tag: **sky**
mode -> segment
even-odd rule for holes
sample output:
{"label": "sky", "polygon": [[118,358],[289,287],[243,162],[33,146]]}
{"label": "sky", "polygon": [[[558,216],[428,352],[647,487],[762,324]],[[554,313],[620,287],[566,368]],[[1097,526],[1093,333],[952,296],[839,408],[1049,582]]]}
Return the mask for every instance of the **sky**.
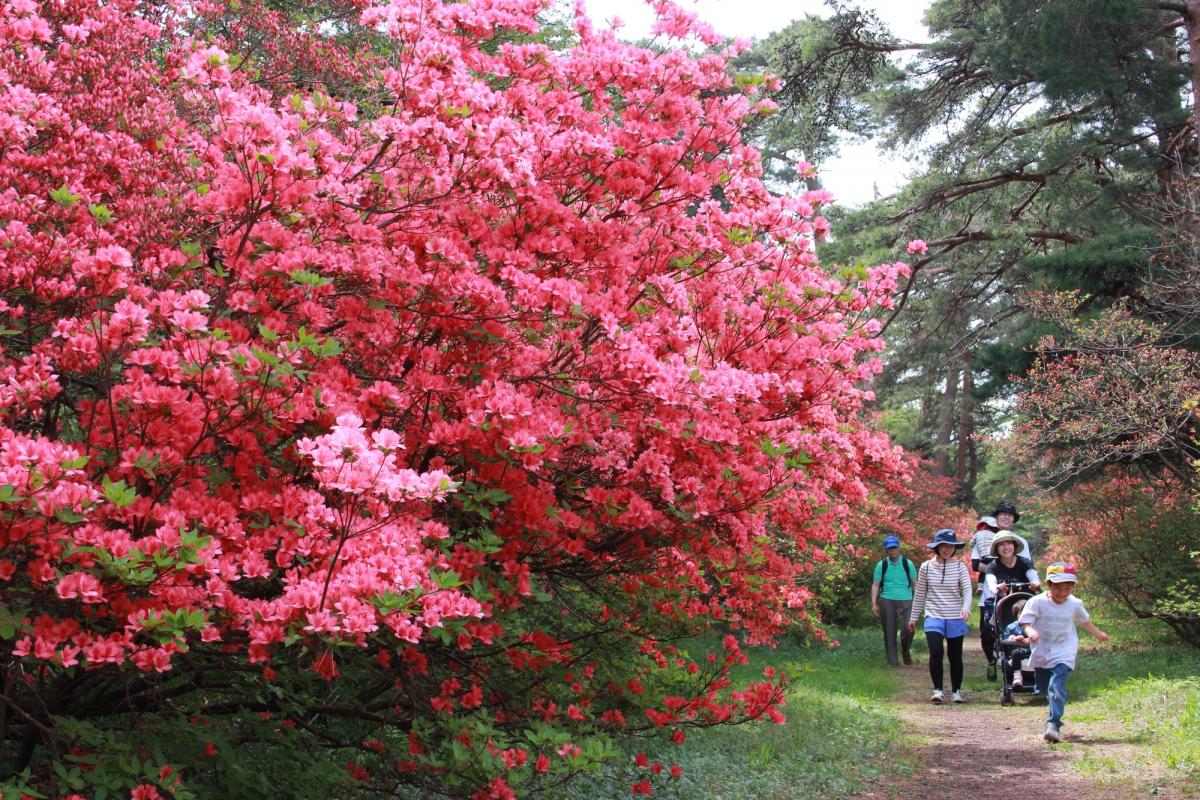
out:
{"label": "sky", "polygon": [[[840,155],[821,165],[822,184],[834,193],[838,203],[851,206],[860,205],[872,199],[875,186],[885,196],[903,183],[908,164],[901,153],[880,152],[872,142],[844,143]],[[721,33],[738,38],[761,39],[807,13],[828,17],[830,9],[820,0],[677,0],[681,6],[695,13]],[[860,5],[876,12],[900,40],[925,41],[928,33],[921,19],[931,0],[862,0]],[[621,30],[621,37],[633,41],[648,35],[653,16],[644,0],[585,0],[588,12],[599,28],[614,17],[619,17],[624,24]]]}

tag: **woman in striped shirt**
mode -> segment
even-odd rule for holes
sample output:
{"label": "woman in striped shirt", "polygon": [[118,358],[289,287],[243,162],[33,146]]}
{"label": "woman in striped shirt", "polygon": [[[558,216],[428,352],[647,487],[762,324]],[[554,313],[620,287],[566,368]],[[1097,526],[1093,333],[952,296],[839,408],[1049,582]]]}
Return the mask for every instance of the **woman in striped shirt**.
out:
{"label": "woman in striped shirt", "polygon": [[964,702],[961,692],[963,673],[962,650],[972,603],[971,581],[966,564],[955,557],[959,549],[966,546],[967,542],[957,540],[955,531],[948,529],[936,531],[933,541],[926,546],[934,551],[934,557],[921,564],[914,590],[914,597],[908,628],[914,632],[917,620],[925,613],[924,630],[929,650],[929,670],[933,685],[932,703],[943,703],[943,641],[950,664],[953,703]]}

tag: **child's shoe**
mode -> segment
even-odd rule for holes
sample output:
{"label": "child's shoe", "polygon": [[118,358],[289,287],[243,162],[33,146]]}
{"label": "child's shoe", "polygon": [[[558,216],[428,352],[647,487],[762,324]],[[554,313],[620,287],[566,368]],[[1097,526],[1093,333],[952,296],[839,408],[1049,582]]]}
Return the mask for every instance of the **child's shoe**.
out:
{"label": "child's shoe", "polygon": [[1058,743],[1062,741],[1062,737],[1059,728],[1051,723],[1048,723],[1044,733],[1044,741],[1051,743]]}
{"label": "child's shoe", "polygon": [[930,702],[934,704],[940,704],[943,702],[944,698],[943,690],[939,689],[934,689],[930,698]]}
{"label": "child's shoe", "polygon": [[1012,689],[1018,689],[1023,687],[1023,680],[1019,672],[1014,677],[1012,681]]}

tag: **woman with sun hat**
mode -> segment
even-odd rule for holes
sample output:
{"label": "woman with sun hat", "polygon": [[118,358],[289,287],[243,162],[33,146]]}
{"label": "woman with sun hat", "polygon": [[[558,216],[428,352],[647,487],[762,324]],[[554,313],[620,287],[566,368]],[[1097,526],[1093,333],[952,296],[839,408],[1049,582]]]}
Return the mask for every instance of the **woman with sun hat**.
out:
{"label": "woman with sun hat", "polygon": [[914,599],[908,625],[910,631],[915,631],[916,622],[925,614],[924,629],[929,652],[929,669],[933,687],[931,702],[942,703],[944,699],[943,686],[943,647],[950,663],[952,698],[955,703],[965,702],[961,690],[963,675],[962,649],[973,598],[968,566],[954,555],[969,542],[957,540],[955,531],[947,528],[936,531],[933,539],[927,546],[935,555],[921,565],[914,590]]}

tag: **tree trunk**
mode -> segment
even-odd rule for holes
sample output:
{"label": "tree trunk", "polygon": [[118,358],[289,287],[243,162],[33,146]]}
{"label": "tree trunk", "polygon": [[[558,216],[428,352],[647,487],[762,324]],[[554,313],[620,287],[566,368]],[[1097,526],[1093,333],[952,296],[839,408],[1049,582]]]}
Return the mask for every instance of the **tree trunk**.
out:
{"label": "tree trunk", "polygon": [[1187,10],[1185,17],[1186,28],[1189,47],[1189,61],[1191,69],[1191,83],[1193,103],[1193,130],[1200,135],[1200,0],[1187,0],[1186,4]]}
{"label": "tree trunk", "polygon": [[971,440],[973,433],[973,396],[972,352],[968,350],[963,354],[962,361],[961,404],[959,413],[956,458],[954,476],[959,483],[964,483],[967,477]]}
{"label": "tree trunk", "polygon": [[948,455],[951,437],[954,429],[954,424],[957,402],[958,380],[959,370],[956,362],[952,362],[946,373],[945,386],[941,409],[941,417],[935,445],[934,462],[934,470],[936,474],[948,475]]}
{"label": "tree trunk", "polygon": [[975,440],[972,438],[969,443],[969,464],[967,482],[969,493],[969,497],[971,501],[975,501],[975,486],[978,479],[978,454]]}

